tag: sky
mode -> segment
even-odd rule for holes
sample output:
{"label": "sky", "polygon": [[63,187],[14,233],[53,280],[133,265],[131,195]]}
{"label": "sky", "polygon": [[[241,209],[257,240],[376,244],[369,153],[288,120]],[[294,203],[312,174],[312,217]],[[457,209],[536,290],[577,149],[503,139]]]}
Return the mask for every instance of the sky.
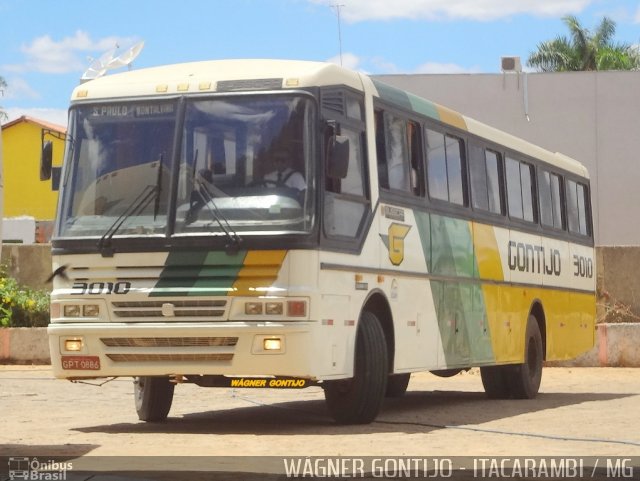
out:
{"label": "sky", "polygon": [[136,69],[166,64],[226,58],[272,58],[329,61],[369,74],[462,73],[499,73],[501,56],[519,56],[526,70],[526,60],[538,43],[568,33],[560,18],[574,14],[586,28],[594,28],[605,14],[617,23],[616,40],[635,45],[640,44],[640,1],[624,0],[181,0],[61,0],[0,0],[0,75],[8,84],[0,93],[0,106],[12,120],[24,115],[65,125],[70,94],[92,62],[113,49],[118,56],[143,40],[145,46],[130,67]]}

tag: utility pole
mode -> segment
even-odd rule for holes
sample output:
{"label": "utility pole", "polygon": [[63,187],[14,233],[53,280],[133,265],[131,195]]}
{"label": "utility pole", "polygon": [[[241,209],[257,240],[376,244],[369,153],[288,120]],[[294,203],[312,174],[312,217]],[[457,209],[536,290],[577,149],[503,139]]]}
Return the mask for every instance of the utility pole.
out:
{"label": "utility pole", "polygon": [[343,66],[342,42],[341,33],[341,28],[340,9],[346,6],[343,4],[335,4],[330,7],[335,8],[337,16],[338,28],[339,43],[340,65]]}

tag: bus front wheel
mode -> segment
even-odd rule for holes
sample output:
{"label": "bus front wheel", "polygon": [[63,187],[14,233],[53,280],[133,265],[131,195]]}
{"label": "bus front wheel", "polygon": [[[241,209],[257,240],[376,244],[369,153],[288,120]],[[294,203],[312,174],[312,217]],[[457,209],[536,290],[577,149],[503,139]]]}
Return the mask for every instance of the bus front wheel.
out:
{"label": "bus front wheel", "polygon": [[387,380],[386,397],[400,397],[404,395],[407,389],[410,379],[411,373],[403,373],[399,374],[389,375]]}
{"label": "bus front wheel", "polygon": [[173,399],[175,385],[171,383],[168,377],[154,377],[147,376],[134,378],[134,389],[135,405],[138,416],[140,420],[150,422],[156,422],[163,421],[167,418]]}
{"label": "bus front wheel", "polygon": [[388,364],[386,343],[383,329],[376,315],[371,312],[363,311],[357,329],[354,374],[352,379],[324,382],[325,397],[328,409],[335,421],[341,424],[366,424],[372,422],[380,410],[387,388]]}

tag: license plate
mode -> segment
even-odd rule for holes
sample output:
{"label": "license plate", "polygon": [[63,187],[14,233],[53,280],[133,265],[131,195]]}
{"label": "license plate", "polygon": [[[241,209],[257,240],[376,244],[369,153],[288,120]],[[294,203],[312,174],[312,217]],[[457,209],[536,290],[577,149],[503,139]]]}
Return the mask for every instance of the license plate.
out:
{"label": "license plate", "polygon": [[62,368],[66,370],[100,370],[100,358],[97,356],[62,356]]}

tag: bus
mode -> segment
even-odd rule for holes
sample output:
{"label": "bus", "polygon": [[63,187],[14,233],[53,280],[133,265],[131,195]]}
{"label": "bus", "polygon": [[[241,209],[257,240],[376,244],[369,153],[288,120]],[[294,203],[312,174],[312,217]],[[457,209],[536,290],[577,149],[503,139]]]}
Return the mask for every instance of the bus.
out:
{"label": "bus", "polygon": [[[595,294],[594,249],[588,172],[580,163],[559,153],[553,153],[417,96],[330,63],[268,60],[221,60],[162,66],[106,76],[81,84],[73,91],[55,231],[52,246],[54,277],[48,333],[54,375],[69,380],[123,376],[134,378],[135,408],[141,421],[162,421],[168,416],[176,384],[191,383],[205,387],[298,388],[321,385],[331,417],[343,424],[369,423],[376,418],[386,397],[403,395],[413,372],[428,371],[443,377],[476,367],[489,398],[534,398],[539,389],[544,361],[574,358],[594,345]],[[283,159],[295,184],[273,177]]]}

